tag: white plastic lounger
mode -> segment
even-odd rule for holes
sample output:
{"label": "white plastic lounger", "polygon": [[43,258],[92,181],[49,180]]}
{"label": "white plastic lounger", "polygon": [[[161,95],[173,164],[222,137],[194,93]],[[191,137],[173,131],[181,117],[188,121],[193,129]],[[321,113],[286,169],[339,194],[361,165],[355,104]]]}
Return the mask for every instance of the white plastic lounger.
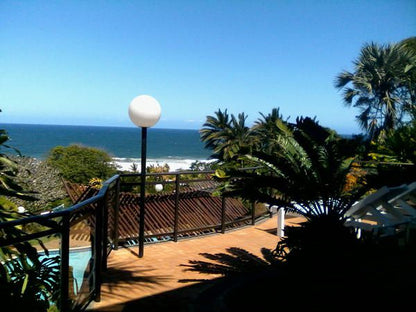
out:
{"label": "white plastic lounger", "polygon": [[[376,234],[383,233],[386,235],[395,233],[395,228],[406,224],[416,222],[416,209],[409,204],[409,200],[416,203],[416,182],[391,188],[385,186],[353,205],[346,215],[348,218],[346,225],[356,228],[358,234],[361,235],[361,230],[366,231],[370,231]],[[367,222],[361,222],[364,218]]]}

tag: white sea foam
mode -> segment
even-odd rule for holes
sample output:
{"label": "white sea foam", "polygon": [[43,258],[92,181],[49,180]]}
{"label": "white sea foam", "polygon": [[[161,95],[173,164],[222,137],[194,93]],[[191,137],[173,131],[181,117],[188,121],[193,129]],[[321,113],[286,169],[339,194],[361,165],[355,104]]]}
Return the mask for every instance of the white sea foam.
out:
{"label": "white sea foam", "polygon": [[[194,159],[183,159],[169,158],[167,159],[147,159],[146,164],[147,167],[152,166],[164,166],[166,163],[169,167],[169,171],[173,172],[183,170],[189,170],[192,163],[198,161]],[[132,171],[132,167],[133,163],[137,166],[137,171],[140,172],[141,168],[141,159],[129,158],[113,158],[113,163],[117,166],[118,170],[125,171]],[[198,160],[199,162],[210,162],[213,160]]]}

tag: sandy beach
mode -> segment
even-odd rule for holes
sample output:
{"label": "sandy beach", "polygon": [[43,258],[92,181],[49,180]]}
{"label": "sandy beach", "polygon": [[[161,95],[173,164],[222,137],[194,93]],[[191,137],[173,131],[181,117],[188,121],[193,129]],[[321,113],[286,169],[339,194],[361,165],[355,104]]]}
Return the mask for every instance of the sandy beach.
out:
{"label": "sandy beach", "polygon": [[[147,167],[152,166],[163,166],[166,164],[168,165],[171,172],[176,171],[185,170],[189,170],[192,163],[197,161],[206,163],[214,161],[212,160],[204,160],[182,159],[157,159],[159,160],[152,159],[148,159],[146,163],[147,163]],[[113,158],[113,163],[117,166],[118,170],[127,171],[132,171],[132,167],[133,163],[137,165],[137,171],[140,172],[140,165],[141,167],[140,159],[131,159]]]}

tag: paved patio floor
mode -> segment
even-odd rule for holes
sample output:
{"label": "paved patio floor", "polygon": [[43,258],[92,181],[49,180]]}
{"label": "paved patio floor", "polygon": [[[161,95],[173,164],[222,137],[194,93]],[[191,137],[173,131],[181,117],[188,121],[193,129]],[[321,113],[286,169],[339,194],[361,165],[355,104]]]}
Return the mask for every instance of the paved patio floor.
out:
{"label": "paved patio floor", "polygon": [[[254,255],[261,257],[261,248],[274,249],[278,241],[276,234],[277,217],[275,216],[253,226],[249,226],[236,230],[229,231],[224,234],[217,234],[201,237],[181,240],[177,242],[166,242],[155,244],[145,245],[144,258],[137,258],[138,248],[122,248],[111,253],[108,260],[108,270],[103,276],[103,280],[101,301],[91,303],[88,309],[95,311],[146,311],[142,302],[149,302],[149,307],[153,306],[151,298],[161,299],[158,294],[165,293],[175,297],[177,292],[181,292],[180,299],[171,299],[185,301],[206,288],[209,283],[202,283],[195,281],[201,279],[212,280],[221,275],[209,274],[203,274],[198,272],[186,271],[184,266],[193,260],[209,261],[202,253],[212,254],[227,253],[228,248],[240,248]],[[300,222],[301,218],[286,219],[286,224],[292,224]],[[180,280],[194,280],[191,282],[184,282]],[[167,305],[166,311],[171,310]]]}

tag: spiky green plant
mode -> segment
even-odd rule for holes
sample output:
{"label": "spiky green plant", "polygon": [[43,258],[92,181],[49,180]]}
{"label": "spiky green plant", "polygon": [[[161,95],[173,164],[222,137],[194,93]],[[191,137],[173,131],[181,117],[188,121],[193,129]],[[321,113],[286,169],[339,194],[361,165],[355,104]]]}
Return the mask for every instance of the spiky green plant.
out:
{"label": "spiky green plant", "polygon": [[354,158],[341,154],[341,145],[342,139],[333,132],[321,126],[311,118],[298,118],[295,124],[291,124],[281,121],[276,123],[276,128],[268,140],[273,142],[274,148],[272,152],[254,151],[250,154],[240,156],[247,159],[258,168],[252,171],[230,170],[225,171],[223,191],[229,195],[238,195],[249,199],[283,207],[288,210],[301,214],[308,219],[312,219],[323,214],[330,215],[335,215],[342,218],[346,210],[365,192],[364,188],[356,189],[351,192],[345,192],[346,177],[350,170]]}

